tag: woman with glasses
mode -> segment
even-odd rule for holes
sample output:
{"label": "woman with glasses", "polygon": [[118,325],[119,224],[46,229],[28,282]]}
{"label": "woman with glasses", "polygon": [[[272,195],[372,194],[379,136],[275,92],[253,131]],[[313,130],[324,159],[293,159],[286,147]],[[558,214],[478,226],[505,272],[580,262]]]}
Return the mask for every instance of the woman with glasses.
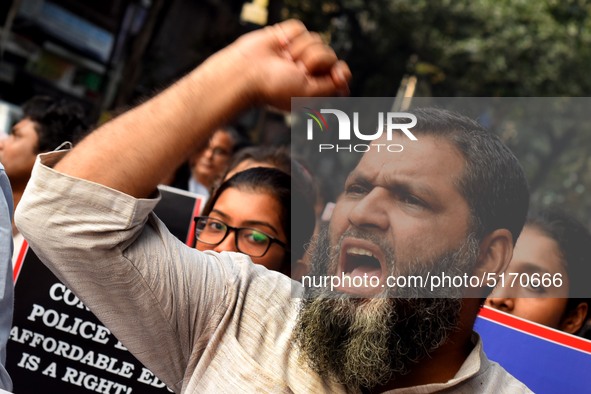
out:
{"label": "woman with glasses", "polygon": [[[227,180],[216,190],[203,211],[203,216],[195,217],[197,245],[198,250],[230,251],[243,253],[249,255],[254,263],[262,265],[269,269],[290,275],[292,258],[299,259],[303,253],[305,243],[309,241],[314,228],[315,217],[312,204],[303,192],[306,188],[294,188],[292,196],[291,176],[277,169],[256,167],[238,173]],[[293,236],[294,243],[292,246],[292,228],[295,228]],[[290,215],[290,207],[293,208],[294,215]]]}

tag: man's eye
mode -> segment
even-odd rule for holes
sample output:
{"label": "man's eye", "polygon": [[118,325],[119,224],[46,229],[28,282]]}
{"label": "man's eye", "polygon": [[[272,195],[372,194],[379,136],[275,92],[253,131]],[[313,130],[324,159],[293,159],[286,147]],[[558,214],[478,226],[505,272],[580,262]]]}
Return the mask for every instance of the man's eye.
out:
{"label": "man's eye", "polygon": [[361,185],[357,184],[352,184],[348,186],[347,186],[345,192],[346,190],[346,194],[355,195],[359,195],[366,194],[367,192],[367,188]]}
{"label": "man's eye", "polygon": [[218,147],[214,148],[213,149],[213,155],[226,156],[230,155],[229,154],[229,152],[221,148],[216,148]]}
{"label": "man's eye", "polygon": [[401,196],[401,200],[405,203],[411,205],[421,206],[421,207],[425,206],[425,203],[420,199],[410,194],[404,194]]}

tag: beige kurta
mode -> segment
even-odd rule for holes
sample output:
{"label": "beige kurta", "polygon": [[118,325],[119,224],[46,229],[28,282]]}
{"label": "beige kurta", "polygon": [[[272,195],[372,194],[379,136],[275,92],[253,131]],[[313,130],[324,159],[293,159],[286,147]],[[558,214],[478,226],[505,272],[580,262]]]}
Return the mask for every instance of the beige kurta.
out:
{"label": "beige kurta", "polygon": [[[151,212],[159,199],[137,199],[100,185],[60,174],[50,168],[64,152],[40,155],[17,213],[17,225],[36,253],[82,300],[141,362],[176,392],[197,393],[270,393],[293,392],[299,393],[344,392],[345,388],[319,376],[301,363],[291,338],[297,315],[299,299],[292,296],[299,291],[295,282],[280,274],[255,265],[244,254],[200,252],[179,242]],[[475,336],[476,346],[454,379],[444,384],[432,384],[393,392],[425,393],[438,391],[474,393],[479,392],[525,392],[526,388],[495,363],[490,362],[483,353],[480,340]]]}

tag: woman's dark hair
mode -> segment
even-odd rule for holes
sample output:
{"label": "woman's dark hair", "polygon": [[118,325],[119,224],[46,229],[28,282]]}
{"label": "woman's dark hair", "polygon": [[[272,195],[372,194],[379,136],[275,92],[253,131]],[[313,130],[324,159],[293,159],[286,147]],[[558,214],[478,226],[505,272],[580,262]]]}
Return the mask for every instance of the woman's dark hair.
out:
{"label": "woman's dark hair", "polygon": [[526,225],[537,229],[556,242],[562,259],[568,275],[569,285],[569,296],[565,313],[572,311],[581,303],[587,303],[591,308],[591,299],[586,297],[589,287],[589,281],[591,277],[591,235],[583,224],[557,207],[532,210],[526,219]]}
{"label": "woman's dark hair", "polygon": [[312,184],[297,171],[293,179],[291,175],[274,168],[268,168],[256,167],[237,173],[229,179],[222,183],[214,192],[204,208],[202,215],[209,215],[222,193],[229,188],[234,188],[241,190],[267,193],[273,196],[279,203],[282,208],[280,215],[281,223],[288,242],[289,249],[285,256],[283,272],[289,274],[292,261],[296,261],[304,255],[305,248],[313,233],[315,225],[315,217],[313,203],[309,196],[314,196],[311,191]]}

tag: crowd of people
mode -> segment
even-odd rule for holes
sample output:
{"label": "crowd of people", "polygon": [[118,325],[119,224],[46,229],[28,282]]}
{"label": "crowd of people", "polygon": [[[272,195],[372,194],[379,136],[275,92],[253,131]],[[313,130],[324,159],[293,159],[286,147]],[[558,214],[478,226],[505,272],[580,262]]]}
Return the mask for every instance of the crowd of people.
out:
{"label": "crowd of people", "polygon": [[[89,129],[79,109],[48,98],[35,98],[24,107],[24,116],[0,147],[0,159],[12,184],[17,226],[3,220],[0,256],[6,272],[12,250],[5,234],[24,237],[44,263],[100,318],[127,348],[175,392],[360,392],[382,392],[403,388],[473,392],[528,392],[528,388],[486,357],[473,325],[482,304],[576,335],[588,320],[589,300],[569,291],[581,288],[579,271],[591,251],[589,230],[565,213],[554,210],[528,211],[529,197],[526,179],[518,160],[498,138],[465,116],[435,108],[411,110],[418,120],[413,132],[422,143],[405,146],[404,156],[366,152],[348,177],[326,227],[317,228],[316,192],[313,174],[285,148],[245,147],[245,138],[225,123],[248,105],[268,104],[288,109],[291,96],[346,95],[351,72],[321,40],[297,22],[289,21],[246,35],[211,58],[166,91],[81,138]],[[510,272],[563,273],[567,285],[559,288],[471,289],[470,294],[457,289],[443,297],[413,297],[396,287],[383,290],[342,286],[335,291],[298,285],[302,276],[371,274],[381,280],[388,275],[422,274],[443,269],[474,274]],[[162,181],[205,196],[209,201],[195,219],[196,248],[179,244],[152,211],[158,200],[154,192]],[[10,218],[12,196],[2,176],[3,216]],[[3,308],[11,309],[11,270],[0,285],[4,289]],[[2,313],[0,344],[5,351],[11,317]],[[0,384],[10,391],[10,379],[0,368]],[[75,143],[74,149],[51,152],[67,140]],[[190,169],[180,183],[175,175],[182,166]]]}

